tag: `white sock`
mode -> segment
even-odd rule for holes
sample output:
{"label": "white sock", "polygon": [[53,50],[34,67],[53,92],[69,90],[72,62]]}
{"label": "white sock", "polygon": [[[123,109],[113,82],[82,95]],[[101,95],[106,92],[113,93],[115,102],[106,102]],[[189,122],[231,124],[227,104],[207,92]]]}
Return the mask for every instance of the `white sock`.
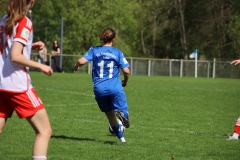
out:
{"label": "white sock", "polygon": [[123,137],[121,138],[120,139],[121,142],[126,142],[125,138]]}
{"label": "white sock", "polygon": [[233,137],[236,139],[238,139],[239,136],[240,135],[234,132],[232,136]]}
{"label": "white sock", "polygon": [[32,159],[35,160],[47,160],[47,157],[45,156],[32,156]]}

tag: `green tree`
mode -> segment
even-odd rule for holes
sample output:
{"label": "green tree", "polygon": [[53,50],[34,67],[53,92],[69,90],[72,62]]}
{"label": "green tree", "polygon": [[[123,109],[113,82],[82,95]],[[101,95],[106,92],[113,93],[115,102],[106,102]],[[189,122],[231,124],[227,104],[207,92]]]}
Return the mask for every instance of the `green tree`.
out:
{"label": "green tree", "polygon": [[37,39],[45,39],[48,44],[55,39],[60,39],[60,20],[63,16],[64,20],[64,54],[84,54],[89,47],[93,45],[100,45],[99,36],[102,30],[108,27],[110,27],[116,30],[117,34],[116,46],[119,47],[129,55],[133,52],[132,45],[136,45],[132,39],[127,38],[130,34],[132,38],[137,39],[136,35],[134,31],[138,24],[134,17],[134,11],[136,6],[134,2],[128,2],[125,0],[114,1],[106,0],[90,1],[92,0],[85,1],[67,0],[69,1],[47,0],[42,0],[41,3],[45,5],[39,5],[34,8],[34,11],[37,17],[33,19],[35,25],[37,29],[35,31],[35,35]]}

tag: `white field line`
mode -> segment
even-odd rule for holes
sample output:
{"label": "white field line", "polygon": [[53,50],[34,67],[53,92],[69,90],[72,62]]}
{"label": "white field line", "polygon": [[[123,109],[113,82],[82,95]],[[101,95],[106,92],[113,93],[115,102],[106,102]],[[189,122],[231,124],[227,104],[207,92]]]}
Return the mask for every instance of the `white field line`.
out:
{"label": "white field line", "polygon": [[207,134],[218,137],[222,137],[224,135],[222,134],[223,135],[220,134],[209,131],[210,132],[196,131],[192,131],[188,130],[184,131],[179,129],[171,128],[161,128],[161,130],[165,130],[181,133],[191,134],[198,135],[206,135]]}
{"label": "white field line", "polygon": [[51,106],[53,107],[57,106],[55,107],[62,107],[75,106],[84,106],[97,105],[97,103],[79,103],[77,104],[44,104],[44,106],[51,107]]}
{"label": "white field line", "polygon": [[[178,133],[192,134],[195,135],[204,135],[208,134],[213,136],[222,137],[223,135],[209,131],[209,132],[198,131],[184,130],[172,128],[158,128],[159,130],[166,131],[171,131],[175,133],[173,134]],[[131,124],[131,127],[137,127],[139,130],[136,132],[141,132],[141,128],[147,129],[146,128],[152,129],[150,125],[150,127],[148,126],[144,126],[138,125],[140,126],[134,126],[134,124]]]}
{"label": "white field line", "polygon": [[75,119],[69,118],[70,119],[55,117],[56,116],[51,116],[50,119],[60,119],[61,121],[61,119],[65,121],[71,121],[69,122],[76,121],[73,123],[77,122],[90,123],[91,123],[107,124],[107,120],[106,122],[104,121],[99,121],[91,119],[86,119],[78,118],[80,119],[74,118]]}
{"label": "white field line", "polygon": [[52,91],[60,93],[64,93],[77,94],[91,97],[96,97],[92,94],[87,94],[80,92],[69,91],[63,90],[58,90],[51,88],[35,88],[38,89]]}
{"label": "white field line", "polygon": [[177,129],[171,128],[162,128],[162,130],[167,130],[177,132],[187,133],[192,134],[207,134],[201,131],[197,132],[193,131],[185,131]]}

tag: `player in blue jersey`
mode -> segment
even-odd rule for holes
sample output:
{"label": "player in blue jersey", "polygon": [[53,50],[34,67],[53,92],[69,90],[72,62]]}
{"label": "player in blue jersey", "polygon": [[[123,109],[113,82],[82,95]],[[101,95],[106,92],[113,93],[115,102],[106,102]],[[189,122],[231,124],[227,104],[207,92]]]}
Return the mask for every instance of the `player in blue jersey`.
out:
{"label": "player in blue jersey", "polygon": [[[101,111],[105,113],[112,128],[114,132],[120,140],[122,142],[126,142],[123,133],[119,129],[119,125],[116,119],[116,115],[122,122],[127,129],[130,125],[129,122],[129,118],[128,107],[125,93],[123,87],[127,86],[128,79],[130,75],[129,64],[125,58],[123,54],[119,49],[112,47],[113,43],[115,40],[115,32],[112,28],[107,28],[101,33],[100,39],[104,44],[101,46],[97,46],[91,47],[83,57],[78,60],[74,67],[75,72],[83,65],[89,62],[93,61],[92,72],[92,78],[94,89],[95,98]],[[123,71],[124,79],[122,82],[119,76],[119,68]]]}

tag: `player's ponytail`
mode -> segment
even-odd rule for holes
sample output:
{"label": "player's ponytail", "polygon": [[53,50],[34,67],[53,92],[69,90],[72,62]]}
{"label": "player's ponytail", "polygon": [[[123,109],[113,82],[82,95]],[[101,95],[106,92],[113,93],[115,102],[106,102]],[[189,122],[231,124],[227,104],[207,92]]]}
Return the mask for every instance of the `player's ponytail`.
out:
{"label": "player's ponytail", "polygon": [[100,40],[104,43],[102,44],[110,43],[115,37],[115,31],[113,29],[109,28],[105,29],[102,33],[100,37]]}

